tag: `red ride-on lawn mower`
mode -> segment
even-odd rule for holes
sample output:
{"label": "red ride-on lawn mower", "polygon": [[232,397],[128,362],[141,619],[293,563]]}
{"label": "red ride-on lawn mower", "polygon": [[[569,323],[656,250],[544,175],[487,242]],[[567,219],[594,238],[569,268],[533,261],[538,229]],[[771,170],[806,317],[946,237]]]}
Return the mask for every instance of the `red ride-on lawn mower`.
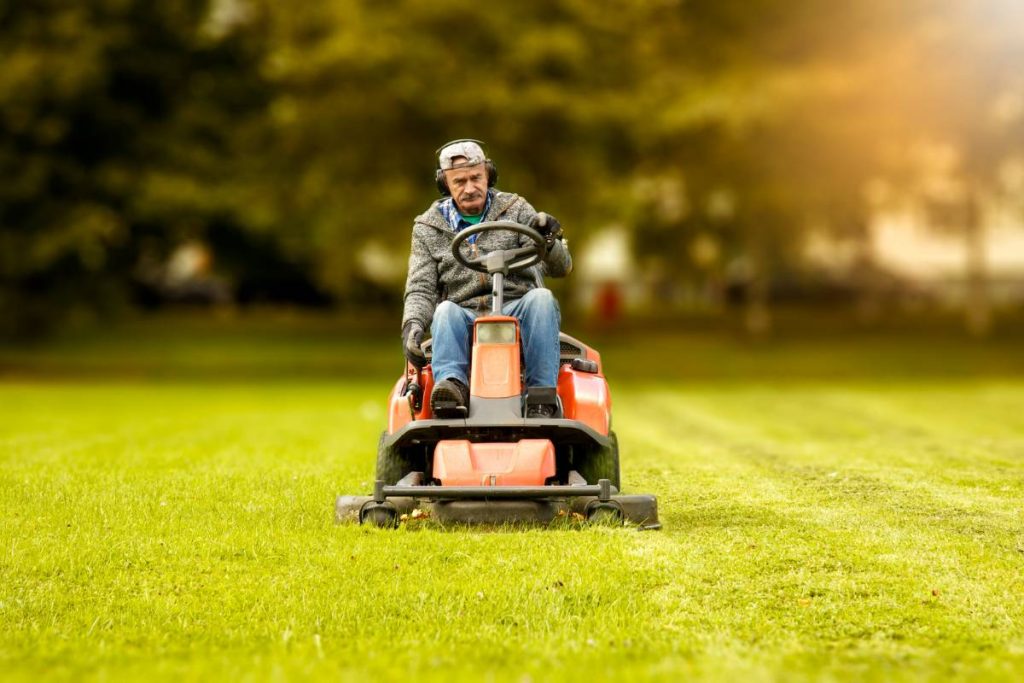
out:
{"label": "red ride-on lawn mower", "polygon": [[[373,496],[339,496],[336,501],[336,520],[396,528],[403,515],[419,508],[437,522],[473,524],[546,523],[571,514],[590,521],[636,524],[640,529],[660,529],[654,495],[620,495],[618,442],[611,428],[611,400],[598,352],[571,336],[560,334],[560,367],[556,391],[524,391],[519,321],[501,314],[504,276],[537,264],[546,254],[545,238],[528,227],[509,221],[483,222],[458,234],[452,245],[453,256],[464,266],[493,276],[492,313],[475,319],[470,365],[470,398],[467,412],[456,419],[435,419],[428,401],[434,383],[430,364],[419,371],[410,363],[390,394],[388,425],[379,442]],[[512,231],[529,237],[530,245],[470,257],[459,248],[472,235],[495,230]],[[528,407],[538,403],[557,405],[554,417],[527,417]],[[429,362],[432,356],[429,339],[422,347]]]}

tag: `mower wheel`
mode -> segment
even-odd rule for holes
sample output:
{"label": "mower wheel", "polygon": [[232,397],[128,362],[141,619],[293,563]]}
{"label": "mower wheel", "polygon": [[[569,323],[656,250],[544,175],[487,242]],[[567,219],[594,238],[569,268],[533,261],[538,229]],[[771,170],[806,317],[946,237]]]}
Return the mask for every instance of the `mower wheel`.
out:
{"label": "mower wheel", "polygon": [[587,507],[587,519],[590,524],[604,526],[623,526],[623,511],[619,505],[606,503],[595,503]]}
{"label": "mower wheel", "polygon": [[609,432],[610,444],[606,447],[595,447],[582,451],[582,458],[577,459],[574,454],[573,464],[576,470],[581,474],[588,484],[595,484],[601,479],[608,479],[615,488],[621,492],[618,442],[615,432]]}
{"label": "mower wheel", "polygon": [[395,508],[392,504],[386,502],[382,504],[371,503],[364,507],[360,512],[360,523],[373,525],[378,528],[395,528],[399,526],[399,517]]}
{"label": "mower wheel", "polygon": [[407,474],[415,470],[415,464],[399,449],[392,447],[386,447],[384,443],[387,433],[382,431],[378,445],[376,468],[376,479],[384,481],[385,485],[394,485]]}

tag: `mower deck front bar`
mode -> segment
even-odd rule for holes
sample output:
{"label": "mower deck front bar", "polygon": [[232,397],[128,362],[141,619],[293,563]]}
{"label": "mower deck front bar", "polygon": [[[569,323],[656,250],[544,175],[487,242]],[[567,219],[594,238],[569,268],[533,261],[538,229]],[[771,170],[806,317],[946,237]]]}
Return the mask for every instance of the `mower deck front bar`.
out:
{"label": "mower deck front bar", "polygon": [[337,496],[334,519],[339,523],[372,523],[378,526],[398,526],[402,514],[411,514],[418,508],[428,513],[430,517],[442,523],[499,525],[507,523],[548,524],[569,514],[577,514],[589,520],[597,513],[610,513],[637,526],[641,530],[660,529],[656,497],[645,494],[620,494],[605,480],[606,485],[510,486],[455,487],[414,485],[404,486],[387,486],[378,481],[373,496]]}
{"label": "mower deck front bar", "polygon": [[480,500],[539,499],[577,497],[597,497],[600,502],[608,502],[617,491],[607,479],[601,479],[597,485],[506,486],[386,486],[381,480],[375,481],[374,494],[374,501],[381,504],[389,497],[408,497],[441,500],[456,500],[471,499]]}

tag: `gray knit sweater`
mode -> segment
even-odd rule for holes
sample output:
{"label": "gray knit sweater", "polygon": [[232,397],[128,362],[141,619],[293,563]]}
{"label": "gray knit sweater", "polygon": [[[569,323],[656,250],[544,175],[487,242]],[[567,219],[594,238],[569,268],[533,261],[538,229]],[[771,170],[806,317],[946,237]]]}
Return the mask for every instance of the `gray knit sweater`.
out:
{"label": "gray knit sweater", "polygon": [[[457,263],[450,252],[455,233],[438,208],[439,200],[414,221],[402,320],[403,330],[410,321],[418,322],[424,329],[429,329],[436,305],[447,300],[483,313],[490,310],[491,276],[473,271]],[[559,277],[567,275],[572,270],[572,260],[564,240],[557,240],[542,263],[504,278],[504,296],[506,302],[520,298],[529,290],[544,285],[544,276]],[[526,225],[537,212],[526,200],[516,194],[490,190],[492,196],[489,210],[483,220],[487,221],[506,220]],[[528,238],[508,231],[496,231],[479,235],[476,245],[481,254],[500,249],[509,249],[529,244]],[[470,249],[465,242],[462,249]]]}

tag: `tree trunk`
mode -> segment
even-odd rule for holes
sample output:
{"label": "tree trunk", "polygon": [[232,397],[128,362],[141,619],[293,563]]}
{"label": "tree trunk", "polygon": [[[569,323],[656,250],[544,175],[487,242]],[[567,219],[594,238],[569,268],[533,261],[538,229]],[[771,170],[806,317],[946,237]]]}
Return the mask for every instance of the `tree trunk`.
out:
{"label": "tree trunk", "polygon": [[853,278],[857,289],[855,310],[857,321],[862,325],[868,327],[876,325],[881,318],[883,309],[882,280],[879,270],[875,263],[873,237],[870,225],[865,221],[860,227],[857,238],[857,253]]}
{"label": "tree trunk", "polygon": [[979,338],[988,336],[991,331],[993,322],[985,247],[986,231],[982,220],[979,199],[975,190],[971,188],[968,192],[966,200],[965,223],[966,286],[965,309],[965,323],[968,333]]}
{"label": "tree trunk", "polygon": [[744,327],[747,334],[754,339],[761,339],[767,337],[772,331],[772,318],[769,301],[770,287],[766,264],[766,259],[763,248],[755,244],[752,261],[752,271],[747,293],[744,315]]}

